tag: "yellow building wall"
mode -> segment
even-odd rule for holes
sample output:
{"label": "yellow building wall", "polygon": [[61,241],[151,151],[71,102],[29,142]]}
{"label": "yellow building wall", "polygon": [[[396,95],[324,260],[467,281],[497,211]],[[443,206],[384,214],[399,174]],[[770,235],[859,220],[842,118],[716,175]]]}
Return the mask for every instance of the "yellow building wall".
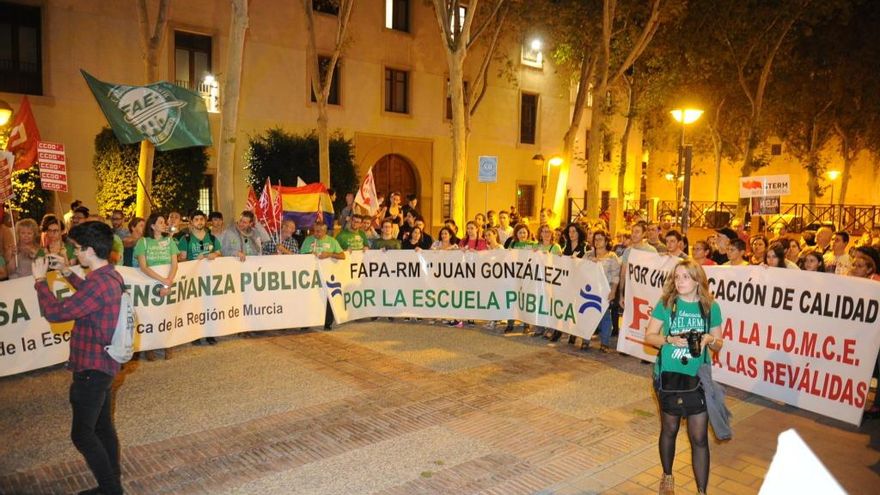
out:
{"label": "yellow building wall", "polygon": [[[384,28],[385,0],[361,0],[352,12],[351,37],[341,61],[341,105],[329,107],[330,129],[339,129],[356,143],[356,170],[361,178],[380,156],[379,151],[402,154],[414,165],[419,179],[423,213],[434,227],[441,223],[440,184],[452,177],[450,125],[445,119],[446,65],[435,15],[428,3],[412,0],[409,34]],[[43,140],[66,144],[71,192],[58,194],[59,210],[65,210],[72,199],[82,199],[88,206],[95,206],[96,182],[92,166],[94,136],[107,124],[80,74],[81,67],[107,83],[146,84],[135,2],[112,0],[22,0],[18,3],[42,6],[44,96],[29,96]],[[515,84],[498,75],[497,65],[490,70],[490,87],[473,120],[468,152],[466,198],[467,217],[487,208],[496,210],[515,204],[516,182],[539,184],[541,173],[530,160],[536,152],[548,156],[561,151],[561,141],[570,113],[569,86],[546,61],[543,70],[519,65]],[[318,111],[309,99],[309,77],[306,68],[307,30],[299,2],[262,0],[250,2],[249,27],[244,55],[234,177],[237,210],[244,206],[246,192],[244,158],[249,138],[276,126],[296,133],[314,129]],[[212,69],[222,84],[226,69],[230,7],[226,0],[171,1],[168,24],[159,53],[160,79],[174,79],[174,30],[182,30],[212,36]],[[410,70],[410,114],[404,115],[384,112],[384,67]],[[520,91],[539,93],[538,133],[536,145],[519,145]],[[499,182],[487,186],[476,181],[477,158],[481,155],[499,156]],[[335,17],[317,13],[318,52],[329,53],[335,33]],[[220,114],[209,115],[214,143],[219,142]],[[210,148],[209,173],[216,174],[217,148]],[[16,109],[23,95],[0,93]],[[504,46],[510,57],[519,60],[520,46]],[[150,18],[154,21],[158,2],[150,0]],[[476,55],[468,63],[474,67],[480,61]],[[556,182],[547,187],[551,198]]]}

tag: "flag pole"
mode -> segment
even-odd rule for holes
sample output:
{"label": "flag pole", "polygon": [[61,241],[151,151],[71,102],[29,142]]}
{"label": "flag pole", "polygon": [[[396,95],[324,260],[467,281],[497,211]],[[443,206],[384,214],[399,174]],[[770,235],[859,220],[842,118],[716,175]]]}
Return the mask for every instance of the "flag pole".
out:
{"label": "flag pole", "polygon": [[136,201],[136,216],[143,218],[147,218],[153,205],[149,192],[152,182],[152,172],[155,150],[153,143],[147,140],[141,140],[139,160],[137,173],[138,179]]}

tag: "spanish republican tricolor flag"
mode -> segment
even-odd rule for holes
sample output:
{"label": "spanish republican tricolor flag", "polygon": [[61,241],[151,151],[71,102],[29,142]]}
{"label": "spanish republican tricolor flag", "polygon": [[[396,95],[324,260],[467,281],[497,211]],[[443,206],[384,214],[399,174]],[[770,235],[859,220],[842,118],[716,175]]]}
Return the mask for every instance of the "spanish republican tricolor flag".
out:
{"label": "spanish republican tricolor flag", "polygon": [[300,187],[289,187],[277,186],[282,198],[283,215],[285,219],[291,218],[295,221],[297,228],[310,228],[320,216],[332,231],[334,218],[334,208],[325,186],[319,182]]}

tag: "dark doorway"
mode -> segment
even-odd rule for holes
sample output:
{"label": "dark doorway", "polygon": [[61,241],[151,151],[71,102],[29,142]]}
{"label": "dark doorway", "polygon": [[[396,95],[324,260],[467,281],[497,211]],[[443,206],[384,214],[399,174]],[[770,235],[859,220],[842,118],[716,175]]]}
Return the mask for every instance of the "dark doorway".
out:
{"label": "dark doorway", "polygon": [[377,192],[380,195],[388,198],[391,192],[399,192],[404,203],[408,194],[415,194],[418,198],[419,194],[418,185],[415,172],[412,166],[406,159],[399,155],[393,154],[382,156],[373,166],[373,174]]}

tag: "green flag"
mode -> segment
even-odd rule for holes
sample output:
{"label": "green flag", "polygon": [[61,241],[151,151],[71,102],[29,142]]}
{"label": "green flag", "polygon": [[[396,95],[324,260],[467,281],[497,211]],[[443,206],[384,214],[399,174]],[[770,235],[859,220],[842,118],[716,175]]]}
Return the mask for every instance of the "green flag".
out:
{"label": "green flag", "polygon": [[165,82],[160,82],[144,86],[131,86],[106,83],[98,80],[81,69],[84,77],[116,136],[122,142],[128,144],[139,142],[145,139],[150,141],[161,151],[198,146],[211,146],[212,142],[206,106],[202,97],[198,94],[187,89]]}

